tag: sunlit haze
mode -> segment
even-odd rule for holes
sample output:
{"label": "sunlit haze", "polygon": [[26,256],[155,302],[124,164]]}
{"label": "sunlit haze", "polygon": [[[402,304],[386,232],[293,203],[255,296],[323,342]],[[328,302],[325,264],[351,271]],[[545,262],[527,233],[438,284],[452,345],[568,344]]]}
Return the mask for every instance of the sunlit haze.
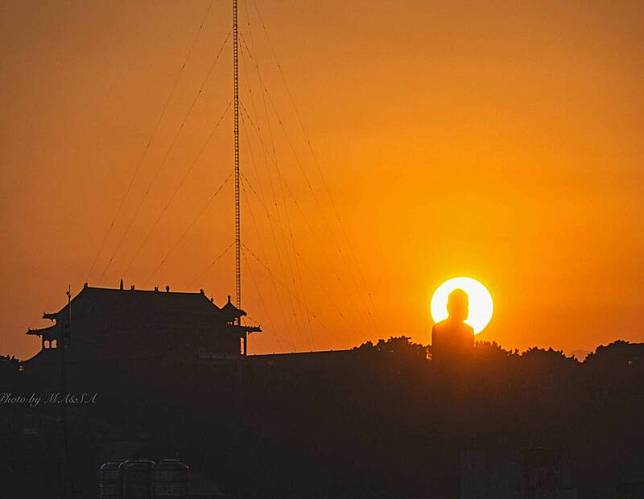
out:
{"label": "sunlit haze", "polygon": [[[240,1],[242,261],[243,308],[248,311],[247,322],[262,325],[263,333],[251,336],[250,353],[349,348],[369,340],[404,335],[426,345],[430,340],[429,296],[451,276],[476,276],[494,296],[495,317],[478,337],[520,350],[534,345],[587,350],[616,339],[643,341],[644,223],[644,64],[644,8],[636,1],[559,2],[295,1]],[[234,291],[233,219],[230,10],[228,2],[193,1],[83,2],[7,1],[0,8],[0,246],[0,353],[27,358],[41,346],[24,332],[45,325],[41,315],[63,307],[68,284],[75,295],[87,280],[91,286],[118,287],[120,278],[139,289],[205,290],[221,306]]]}

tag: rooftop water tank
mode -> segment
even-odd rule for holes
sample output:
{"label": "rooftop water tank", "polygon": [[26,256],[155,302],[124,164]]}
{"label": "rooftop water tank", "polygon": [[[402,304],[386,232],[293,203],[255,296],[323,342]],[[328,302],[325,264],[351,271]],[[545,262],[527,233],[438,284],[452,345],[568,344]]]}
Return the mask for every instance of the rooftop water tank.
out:
{"label": "rooftop water tank", "polygon": [[180,460],[176,459],[165,459],[156,464],[152,473],[152,477],[154,498],[165,499],[188,499],[189,477],[189,467]]}
{"label": "rooftop water tank", "polygon": [[121,499],[122,480],[122,476],[120,468],[120,462],[111,461],[103,464],[99,469],[99,497],[102,499]]}
{"label": "rooftop water tank", "polygon": [[138,459],[136,460],[128,460],[121,464],[122,476],[122,499],[153,499],[152,490],[152,471],[155,465],[154,461],[146,459]]}

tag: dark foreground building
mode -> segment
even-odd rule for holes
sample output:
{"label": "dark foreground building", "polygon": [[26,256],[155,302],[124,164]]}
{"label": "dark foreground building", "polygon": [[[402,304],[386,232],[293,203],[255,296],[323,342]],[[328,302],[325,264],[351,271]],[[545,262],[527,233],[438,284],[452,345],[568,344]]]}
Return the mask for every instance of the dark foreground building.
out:
{"label": "dark foreground building", "polygon": [[248,333],[262,331],[258,326],[240,325],[239,319],[247,313],[231,304],[230,298],[223,307],[219,307],[201,291],[196,293],[153,290],[123,289],[122,281],[120,289],[98,288],[87,285],[66,305],[57,312],[44,314],[43,318],[52,320],[53,325],[46,328],[28,330],[26,334],[39,337],[41,341],[41,351],[23,364],[26,370],[38,365],[58,362],[57,348],[62,336],[67,344],[66,355],[69,361],[116,358],[129,358],[171,355],[175,357],[186,356],[191,359],[199,357],[236,357],[247,354]]}
{"label": "dark foreground building", "polygon": [[577,499],[578,495],[576,488],[572,486],[570,466],[562,452],[535,448],[518,450],[468,450],[460,453],[460,474],[459,499]]}

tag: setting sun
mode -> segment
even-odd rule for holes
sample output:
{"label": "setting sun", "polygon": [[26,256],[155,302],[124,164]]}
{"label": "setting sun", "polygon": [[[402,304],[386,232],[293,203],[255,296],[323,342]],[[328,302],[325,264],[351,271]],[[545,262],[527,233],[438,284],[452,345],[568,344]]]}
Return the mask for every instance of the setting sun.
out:
{"label": "setting sun", "polygon": [[465,322],[471,326],[476,334],[480,333],[488,324],[491,319],[493,312],[493,301],[491,295],[484,285],[474,279],[467,277],[458,277],[449,280],[440,285],[434,293],[431,302],[431,316],[435,322],[439,322],[447,318],[447,302],[448,296],[454,289],[461,289],[467,293],[469,300],[469,314],[468,318]]}

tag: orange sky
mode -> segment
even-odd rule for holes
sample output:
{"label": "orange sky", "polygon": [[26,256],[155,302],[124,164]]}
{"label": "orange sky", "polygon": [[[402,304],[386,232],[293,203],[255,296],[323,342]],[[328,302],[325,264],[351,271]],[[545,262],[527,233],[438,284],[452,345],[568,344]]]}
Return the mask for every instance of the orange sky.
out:
{"label": "orange sky", "polygon": [[[495,317],[481,338],[497,340],[507,347],[549,346],[584,350],[620,338],[644,342],[643,256],[644,252],[644,117],[644,12],[639,2],[492,2],[278,1],[240,0],[242,40],[242,135],[244,274],[244,307],[265,332],[252,338],[250,353],[351,347],[366,340],[402,334],[429,343],[428,303],[432,290],[448,277],[466,275],[480,279],[495,296]],[[205,290],[221,304],[233,290],[232,182],[206,203],[232,170],[230,94],[230,42],[212,67],[230,26],[228,1],[200,2],[3,2],[0,8],[0,233],[0,352],[26,357],[39,348],[25,329],[44,324],[40,316],[63,305],[68,282],[77,291],[84,283],[116,287],[121,277],[138,288],[169,285],[176,290]],[[108,233],[122,199],[123,208]]]}

